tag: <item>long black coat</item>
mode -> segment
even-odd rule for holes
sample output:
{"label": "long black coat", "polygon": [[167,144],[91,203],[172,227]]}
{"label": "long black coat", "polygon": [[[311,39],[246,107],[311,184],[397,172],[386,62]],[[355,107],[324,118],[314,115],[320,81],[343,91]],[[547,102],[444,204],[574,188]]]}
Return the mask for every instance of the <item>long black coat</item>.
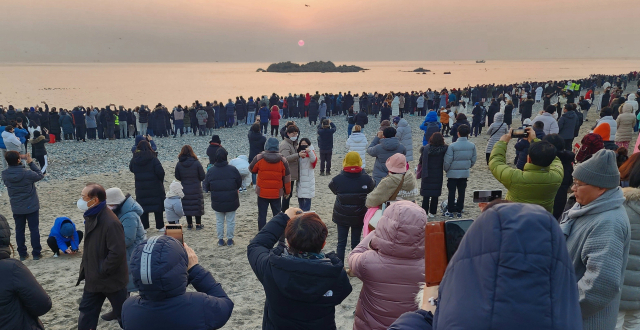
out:
{"label": "long black coat", "polygon": [[49,130],[51,134],[60,134],[61,132],[61,127],[59,121],[59,114],[56,112],[52,112],[49,117],[50,117],[50,124],[49,122],[50,127]]}
{"label": "long black coat", "polygon": [[187,156],[181,156],[175,168],[175,178],[182,182],[184,196],[182,200],[183,211],[185,216],[200,216],[204,215],[204,201],[201,183],[205,178],[205,172],[200,162],[195,158]]}
{"label": "long black coat", "polygon": [[309,105],[309,113],[308,113],[310,122],[311,121],[317,121],[319,112],[319,103],[314,99],[312,99]]}
{"label": "long black coat", "polygon": [[367,196],[375,187],[375,183],[371,177],[367,174],[362,172],[358,173],[351,173],[343,171],[332,179],[329,185],[330,190],[336,195],[332,218],[333,222],[339,225],[352,227],[355,226],[363,226],[363,221],[368,208],[365,205]]}
{"label": "long black coat", "polygon": [[505,106],[504,117],[503,122],[508,125],[511,125],[512,123],[512,113],[514,106],[509,104]]}
{"label": "long black coat", "polygon": [[264,151],[264,147],[266,142],[266,137],[259,132],[249,131],[248,136],[249,144],[250,148],[248,161],[251,162],[255,157],[255,156]]}
{"label": "long black coat", "polygon": [[431,147],[430,145],[427,145],[423,148],[421,157],[422,167],[422,173],[420,194],[424,197],[437,197],[441,195],[443,182],[443,170],[444,156],[448,147],[444,146]]}
{"label": "long black coat", "polygon": [[242,185],[242,178],[239,172],[235,167],[230,165],[226,161],[216,163],[209,169],[202,184],[204,191],[211,193],[211,205],[213,210],[217,212],[232,212],[237,210],[240,205],[238,190]]}
{"label": "long black coat", "polygon": [[134,173],[136,201],[140,204],[145,212],[164,212],[164,207],[165,191],[163,182],[165,174],[163,167],[157,157],[148,155],[141,155],[139,156],[134,154],[129,166],[130,171]]}

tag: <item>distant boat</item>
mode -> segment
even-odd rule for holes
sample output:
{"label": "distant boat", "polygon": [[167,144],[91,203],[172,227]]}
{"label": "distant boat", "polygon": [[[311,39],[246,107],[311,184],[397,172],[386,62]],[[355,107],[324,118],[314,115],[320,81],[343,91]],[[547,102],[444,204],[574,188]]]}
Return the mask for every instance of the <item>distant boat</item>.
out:
{"label": "distant boat", "polygon": [[481,64],[482,63],[486,63],[485,60],[476,60],[476,63]]}
{"label": "distant boat", "polygon": [[444,72],[444,74],[451,74],[451,72]]}

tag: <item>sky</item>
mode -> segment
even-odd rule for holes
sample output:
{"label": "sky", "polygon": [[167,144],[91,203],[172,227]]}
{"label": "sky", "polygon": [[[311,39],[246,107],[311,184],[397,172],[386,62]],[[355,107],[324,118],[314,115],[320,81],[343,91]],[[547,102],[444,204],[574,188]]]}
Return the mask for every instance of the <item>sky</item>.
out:
{"label": "sky", "polygon": [[[639,0],[437,0],[125,0],[87,1],[83,0],[5,0],[0,2],[0,63],[27,62],[53,63],[58,62],[262,62],[330,60],[338,62],[422,60],[510,60],[576,58],[640,58],[640,43],[637,36],[640,8]],[[303,48],[298,45],[299,39],[305,41]]]}

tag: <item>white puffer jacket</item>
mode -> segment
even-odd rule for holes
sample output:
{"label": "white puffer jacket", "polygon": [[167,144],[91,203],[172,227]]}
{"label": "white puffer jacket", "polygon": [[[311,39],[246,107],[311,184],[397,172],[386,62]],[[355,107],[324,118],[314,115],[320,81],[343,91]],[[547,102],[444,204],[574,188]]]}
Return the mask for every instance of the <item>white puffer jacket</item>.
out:
{"label": "white puffer jacket", "polygon": [[313,164],[317,159],[313,146],[309,145],[307,149],[309,152],[309,157],[299,158],[299,175],[296,188],[298,198],[315,198],[315,176]]}
{"label": "white puffer jacket", "polygon": [[413,156],[412,135],[411,128],[406,120],[403,117],[398,123],[396,136],[405,147],[406,149],[406,158],[407,162],[413,161]]}
{"label": "white puffer jacket", "polygon": [[368,144],[365,134],[361,132],[353,132],[349,137],[346,142],[347,147],[349,152],[353,151],[358,152],[362,160],[362,167],[365,168],[366,164],[365,157]]}
{"label": "white puffer jacket", "polygon": [[249,167],[248,156],[244,155],[241,155],[229,161],[229,165],[236,167],[241,175],[241,176],[245,176],[251,174],[250,170],[249,172]]}

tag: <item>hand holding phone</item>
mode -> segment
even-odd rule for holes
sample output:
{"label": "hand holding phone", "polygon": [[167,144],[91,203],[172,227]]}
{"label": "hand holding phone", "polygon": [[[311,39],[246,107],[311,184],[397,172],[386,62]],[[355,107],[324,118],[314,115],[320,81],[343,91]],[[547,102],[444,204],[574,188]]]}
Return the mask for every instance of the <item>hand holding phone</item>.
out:
{"label": "hand holding phone", "polygon": [[197,264],[199,263],[198,258],[193,249],[189,247],[186,243],[183,243],[183,245],[188,256],[188,270],[190,269]]}
{"label": "hand holding phone", "polygon": [[476,203],[488,203],[496,199],[501,199],[502,197],[502,191],[500,190],[478,190],[473,192],[473,202]]}

